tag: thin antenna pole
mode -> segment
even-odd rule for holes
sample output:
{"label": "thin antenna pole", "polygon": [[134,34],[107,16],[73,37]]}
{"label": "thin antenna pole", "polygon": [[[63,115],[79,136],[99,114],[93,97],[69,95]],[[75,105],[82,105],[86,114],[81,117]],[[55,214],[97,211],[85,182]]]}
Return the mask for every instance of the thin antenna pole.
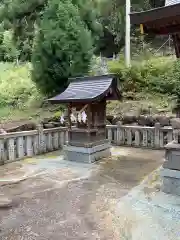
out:
{"label": "thin antenna pole", "polygon": [[130,56],[130,9],[131,7],[130,0],[126,0],[126,26],[125,41],[125,58],[126,66],[129,67],[130,65],[130,59],[131,61]]}

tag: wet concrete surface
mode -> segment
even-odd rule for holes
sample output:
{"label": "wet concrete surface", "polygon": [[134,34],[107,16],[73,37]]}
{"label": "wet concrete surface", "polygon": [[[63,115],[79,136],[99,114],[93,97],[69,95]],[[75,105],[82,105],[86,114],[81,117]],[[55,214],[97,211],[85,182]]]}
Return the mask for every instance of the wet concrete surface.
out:
{"label": "wet concrete surface", "polygon": [[131,189],[137,185],[150,173],[162,164],[164,152],[160,151],[143,150],[130,148],[124,148],[113,148],[112,153],[112,157],[93,164],[86,164],[69,162],[63,160],[61,153],[56,153],[5,165],[0,167],[0,181],[1,193],[0,198],[7,197],[12,200],[12,207],[6,208],[0,208],[0,239],[6,240],[62,240],[98,240],[110,240],[122,239],[122,230],[119,226],[119,214],[116,213],[119,200],[128,193]]}

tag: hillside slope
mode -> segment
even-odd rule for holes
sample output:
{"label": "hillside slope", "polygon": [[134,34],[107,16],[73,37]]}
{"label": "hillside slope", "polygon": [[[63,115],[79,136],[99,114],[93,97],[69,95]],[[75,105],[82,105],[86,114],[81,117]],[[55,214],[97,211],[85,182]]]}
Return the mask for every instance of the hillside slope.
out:
{"label": "hillside slope", "polygon": [[[39,120],[43,118],[51,116],[58,110],[58,106],[54,106],[43,104],[45,97],[40,94],[40,93],[32,81],[30,77],[31,65],[29,64],[16,65],[7,63],[0,63],[0,119],[1,123],[4,122],[26,120],[31,119],[40,121]],[[116,115],[118,116],[122,114],[131,112],[136,113],[150,112],[155,113],[162,112],[162,111],[170,113],[171,111],[171,98],[166,95],[156,93],[149,93],[146,89],[142,89],[142,91],[134,93],[130,93],[126,92],[124,94],[125,96],[122,102],[114,102],[108,103],[108,114]]]}

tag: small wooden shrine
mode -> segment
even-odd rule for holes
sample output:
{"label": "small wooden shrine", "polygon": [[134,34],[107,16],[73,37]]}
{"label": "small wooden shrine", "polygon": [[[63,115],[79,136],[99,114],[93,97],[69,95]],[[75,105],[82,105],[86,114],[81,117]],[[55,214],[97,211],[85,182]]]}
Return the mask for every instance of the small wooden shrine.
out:
{"label": "small wooden shrine", "polygon": [[164,6],[141,12],[132,12],[130,15],[131,20],[131,24],[136,25],[140,25],[141,32],[144,33],[148,33],[158,35],[171,35],[174,43],[176,55],[178,59],[180,56],[180,0],[167,0],[165,1],[164,2]]}
{"label": "small wooden shrine", "polygon": [[[87,77],[71,79],[69,85],[66,90],[62,93],[48,100],[53,104],[58,104],[62,103],[67,105],[68,112],[67,116],[68,120],[68,144],[64,146],[64,150],[67,156],[68,160],[74,161],[93,162],[103,157],[109,156],[110,152],[110,144],[106,138],[106,101],[113,100],[121,100],[121,95],[117,86],[117,80],[115,76],[111,75],[102,75],[104,76]],[[64,117],[63,115],[60,120],[63,121]]]}

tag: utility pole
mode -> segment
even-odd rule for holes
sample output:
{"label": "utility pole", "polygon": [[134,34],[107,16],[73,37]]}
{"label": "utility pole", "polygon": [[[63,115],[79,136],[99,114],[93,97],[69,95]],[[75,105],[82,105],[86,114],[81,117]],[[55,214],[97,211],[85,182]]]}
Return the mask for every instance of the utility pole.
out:
{"label": "utility pole", "polygon": [[130,0],[126,0],[126,24],[125,39],[125,58],[126,66],[129,67],[130,65],[130,11],[131,7]]}

